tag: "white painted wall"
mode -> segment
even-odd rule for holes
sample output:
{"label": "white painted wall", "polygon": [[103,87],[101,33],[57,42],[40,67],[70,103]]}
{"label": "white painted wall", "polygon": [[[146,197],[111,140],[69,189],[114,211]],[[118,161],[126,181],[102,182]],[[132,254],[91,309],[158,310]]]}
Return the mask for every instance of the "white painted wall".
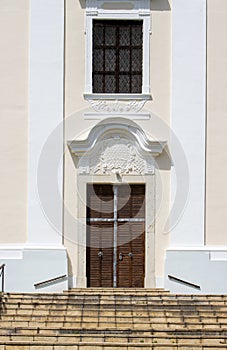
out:
{"label": "white painted wall", "polygon": [[30,247],[27,245],[20,245],[16,246],[9,245],[11,246],[0,246],[1,263],[5,263],[5,292],[35,292],[33,293],[60,292],[69,288],[67,278],[63,278],[51,283],[41,285],[37,287],[33,286],[37,283],[43,282],[60,276],[67,275],[67,254],[64,247],[52,247],[52,249],[42,247]]}
{"label": "white painted wall", "polygon": [[28,141],[28,81],[29,69],[28,65],[29,43],[29,0],[9,0],[5,1],[0,1],[0,30],[1,34],[0,45],[0,114],[1,121],[0,134],[0,198],[0,242],[5,244],[14,243],[23,243],[26,241],[27,219],[27,175],[28,171],[27,167]]}
{"label": "white painted wall", "polygon": [[[28,244],[54,245],[62,243],[62,204],[59,200],[56,185],[57,179],[52,176],[57,173],[59,164],[62,158],[63,140],[63,99],[64,93],[63,89],[64,69],[64,0],[30,0],[30,91],[29,128],[29,182],[28,205]],[[40,174],[42,183],[46,186],[42,193],[41,203],[38,195],[37,176],[40,155],[45,143],[51,134],[61,122],[61,126],[55,131],[55,136],[45,149],[45,165],[41,170]],[[46,208],[43,213],[43,205],[42,200],[53,214],[51,220],[58,228],[58,232],[50,224]],[[62,195],[62,172],[60,168],[59,175],[59,190]]]}
{"label": "white painted wall", "polygon": [[227,4],[226,0],[207,0],[208,20],[208,35],[207,50],[208,54],[207,61],[207,172],[206,231],[206,245],[213,245],[227,245],[227,236],[226,232],[227,216],[227,188],[226,184],[227,172],[227,164],[226,160],[227,156],[226,138],[227,122],[227,76],[226,72],[227,62],[227,42],[225,36],[227,29]]}
{"label": "white painted wall", "polygon": [[[188,202],[183,215],[179,222],[171,233],[171,246],[202,246],[204,243],[204,218],[205,186],[205,143],[206,121],[206,0],[174,0],[172,3],[172,119],[171,126],[182,146],[188,163],[189,173],[189,191]],[[179,157],[178,146],[172,138],[171,149],[175,169],[181,165],[182,159]],[[177,184],[174,178],[174,172],[173,170],[172,181],[172,190],[173,198]]]}
{"label": "white painted wall", "polygon": [[[222,248],[214,247],[195,248],[169,249],[167,250],[165,276],[165,288],[173,293],[198,294],[226,294],[227,286],[226,274],[227,266],[227,247],[223,246]],[[194,284],[200,286],[199,290],[175,281],[171,281],[167,276],[170,275]]]}
{"label": "white painted wall", "polygon": [[[61,292],[68,287],[68,263],[66,250],[62,243],[62,225],[63,207],[62,203],[63,181],[62,159],[63,155],[63,114],[64,92],[64,0],[30,0],[30,53],[29,108],[29,140],[28,145],[29,155],[28,178],[28,234],[27,241],[22,245],[9,244],[0,246],[0,255],[1,263],[5,263],[5,292]],[[65,278],[49,284],[42,285],[42,288],[35,288],[34,284],[58,277],[66,274]]]}

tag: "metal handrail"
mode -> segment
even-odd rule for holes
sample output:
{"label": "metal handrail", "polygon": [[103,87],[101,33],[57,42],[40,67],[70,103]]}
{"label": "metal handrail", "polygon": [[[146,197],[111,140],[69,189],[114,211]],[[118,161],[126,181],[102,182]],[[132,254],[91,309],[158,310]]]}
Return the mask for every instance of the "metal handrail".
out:
{"label": "metal handrail", "polygon": [[47,280],[34,284],[35,289],[36,288],[44,285],[47,284],[54,282],[57,282],[59,280],[67,277],[67,275],[63,275],[61,276],[60,276]]}
{"label": "metal handrail", "polygon": [[201,288],[200,286],[184,280],[178,278],[174,276],[168,275],[168,278],[173,281],[176,282],[186,285],[186,286],[194,288],[200,290]]}
{"label": "metal handrail", "polygon": [[1,283],[2,281],[1,286],[1,292],[4,292],[5,275],[5,264],[2,264],[0,267],[0,271]]}

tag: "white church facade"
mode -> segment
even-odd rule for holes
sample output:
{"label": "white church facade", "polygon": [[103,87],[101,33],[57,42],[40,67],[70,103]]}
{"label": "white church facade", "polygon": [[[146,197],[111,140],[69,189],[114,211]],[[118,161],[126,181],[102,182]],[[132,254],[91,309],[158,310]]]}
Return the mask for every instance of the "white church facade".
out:
{"label": "white church facade", "polygon": [[5,264],[5,292],[59,292],[72,288],[90,287],[139,288],[164,288],[176,293],[227,293],[227,236],[226,232],[227,204],[227,147],[225,141],[227,98],[227,44],[224,37],[227,27],[227,5],[225,0],[10,0],[0,3],[1,52],[0,65],[1,156],[0,209],[0,265]]}

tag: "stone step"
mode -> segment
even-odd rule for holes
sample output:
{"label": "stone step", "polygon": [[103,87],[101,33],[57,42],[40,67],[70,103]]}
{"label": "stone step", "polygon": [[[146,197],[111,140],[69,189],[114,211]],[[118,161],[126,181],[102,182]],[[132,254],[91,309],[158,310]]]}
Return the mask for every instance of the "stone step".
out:
{"label": "stone step", "polygon": [[61,314],[57,316],[53,315],[49,312],[44,313],[43,310],[37,310],[38,313],[33,313],[29,316],[24,309],[20,310],[16,310],[14,315],[10,314],[2,314],[0,317],[0,322],[10,320],[30,320],[39,320],[44,322],[48,322],[49,320],[66,322],[64,321],[73,322],[82,321],[86,322],[90,321],[91,322],[97,321],[104,322],[115,322],[116,320],[120,321],[129,322],[150,322],[169,323],[177,321],[182,322],[188,323],[192,322],[205,323],[227,323],[227,315],[223,316],[218,315],[212,316],[207,317],[207,315],[167,315],[162,316],[158,315],[152,315],[148,313],[128,315],[112,314],[105,313],[104,315],[100,312],[95,315],[82,313],[78,314],[74,311],[71,315],[68,312],[67,315],[61,315]]}
{"label": "stone step", "polygon": [[227,296],[213,295],[173,295],[163,290],[131,289],[77,289],[55,294],[42,293],[35,294],[5,293],[1,296],[0,311],[0,350],[25,349],[41,350],[86,349],[98,350],[105,349],[148,349],[152,350],[171,349],[227,349]]}
{"label": "stone step", "polygon": [[57,301],[59,300],[49,300],[35,299],[27,300],[23,299],[19,300],[7,299],[3,299],[1,302],[1,306],[3,309],[5,304],[10,305],[18,306],[18,304],[26,306],[27,305],[35,306],[40,305],[71,305],[73,306],[88,305],[141,305],[174,306],[180,306],[184,307],[191,306],[189,307],[196,306],[208,306],[227,307],[227,301],[220,302],[216,301],[200,300],[202,301],[194,300],[165,300],[145,298],[116,299],[94,298],[88,298],[69,300]]}
{"label": "stone step", "polygon": [[170,291],[164,291],[144,289],[107,289],[101,290],[97,289],[92,289],[86,288],[88,289],[76,289],[72,291],[66,291],[62,293],[11,293],[7,292],[3,293],[3,297],[29,298],[62,298],[60,299],[72,298],[75,296],[141,296],[166,296],[170,295]]}
{"label": "stone step", "polygon": [[[39,304],[34,308],[30,308],[24,307],[20,304],[13,307],[7,304],[7,306],[3,307],[1,311],[1,316],[25,314],[28,315],[35,314],[35,310],[40,311],[44,310],[51,316],[52,313],[55,317],[62,316],[68,316],[72,317],[77,316],[114,316],[118,317],[119,316],[136,317],[140,316],[161,317],[172,317],[193,316],[197,317],[202,316],[209,317],[217,316],[222,317],[226,317],[227,313],[227,308],[223,307],[217,308],[208,308],[204,307],[200,308],[181,308],[177,307],[171,308],[157,308],[151,307],[147,305],[119,308],[121,307],[107,307],[100,305],[96,307],[93,306],[89,307],[85,306],[75,307],[69,307],[59,308],[57,303],[51,307],[47,307]],[[56,314],[59,312],[59,315]]]}
{"label": "stone step", "polygon": [[[140,307],[136,306],[131,308],[127,307],[127,309],[119,306],[115,307],[107,307],[93,308],[90,305],[89,308],[84,307],[80,308],[49,308],[45,307],[29,308],[12,308],[8,307],[1,311],[1,315],[25,315],[29,316],[33,315],[35,316],[42,315],[46,316],[50,315],[57,316],[61,316],[66,314],[69,316],[94,315],[98,314],[105,315],[109,315],[113,314],[117,316],[124,315],[125,311],[129,315],[136,317],[136,316],[140,316],[147,315],[155,317],[155,316],[159,317],[162,313],[164,317],[172,317],[193,316],[197,317],[198,315],[202,317],[202,313],[215,313],[214,316],[222,317],[226,317],[226,307],[224,310],[223,308],[215,309],[203,307],[194,309],[195,308],[188,308],[187,310],[179,308],[173,308],[165,307],[167,308],[150,307],[144,306],[145,310],[143,312]],[[159,314],[158,311],[163,311],[161,312]]]}
{"label": "stone step", "polygon": [[89,316],[89,312],[85,311],[71,310],[58,310],[38,309],[30,311],[24,309],[12,310],[5,312],[0,315],[0,320],[14,319],[17,320],[29,320],[32,318],[37,319],[41,317],[44,320],[52,319],[57,320],[62,320],[62,316],[66,320],[86,319],[90,317],[90,319],[94,319],[99,317],[103,319],[110,318],[108,319],[116,318],[120,318],[131,319],[135,321],[141,319],[153,320],[157,320],[161,319],[165,322],[171,322],[175,319],[184,320],[190,320],[194,319],[199,321],[208,319],[215,320],[225,321],[227,319],[226,314],[219,313],[217,312],[212,315],[209,312],[207,315],[204,313],[192,313],[188,314],[184,313],[168,313],[158,314],[154,312],[145,312],[136,314],[136,310],[130,315],[123,312],[121,314],[118,309],[115,313],[113,309],[111,313],[107,308],[104,312],[95,311],[95,314],[91,313]]}
{"label": "stone step", "polygon": [[164,288],[120,288],[104,287],[106,288],[100,287],[90,287],[86,288],[72,288],[68,290],[64,291],[64,293],[79,293],[83,292],[84,293],[92,293],[96,292],[100,294],[105,293],[133,293],[131,294],[140,293],[144,293],[142,292],[149,293],[170,293],[169,290],[165,290]]}
{"label": "stone step", "polygon": [[86,303],[97,303],[101,302],[106,303],[116,302],[120,303],[125,302],[135,303],[139,301],[143,302],[164,304],[164,305],[168,303],[176,305],[189,305],[193,303],[198,304],[204,304],[223,305],[227,305],[227,299],[222,298],[218,299],[205,298],[180,298],[171,295],[167,296],[162,296],[134,295],[136,296],[128,295],[90,295],[83,295],[61,296],[63,297],[55,296],[46,296],[36,295],[32,296],[14,295],[3,295],[1,299],[1,303],[17,303],[21,302],[25,303],[37,303],[37,302],[45,304],[52,303],[70,303],[72,304],[81,302]]}
{"label": "stone step", "polygon": [[210,349],[208,350],[226,349],[226,344],[186,344],[152,343],[117,343],[113,342],[107,343],[106,342],[100,343],[89,342],[83,343],[69,343],[65,344],[61,343],[56,344],[56,343],[51,344],[45,341],[41,342],[25,341],[21,342],[15,341],[10,342],[0,342],[0,350],[9,350],[13,349],[22,350],[32,350],[30,349],[39,350],[43,349],[48,350],[78,350],[82,349],[85,350],[116,350],[122,349],[129,350],[138,350],[142,349],[145,350],[151,350],[155,349],[160,350],[174,350],[178,349],[187,350],[203,350]]}
{"label": "stone step", "polygon": [[107,336],[111,335],[115,336],[132,336],[139,337],[143,336],[162,337],[170,336],[179,337],[208,337],[225,337],[226,339],[227,334],[227,330],[220,329],[194,330],[189,330],[187,329],[174,331],[169,329],[168,330],[142,329],[124,329],[120,330],[113,328],[106,329],[105,327],[96,328],[92,328],[88,329],[79,327],[59,327],[55,326],[53,327],[46,327],[42,328],[36,327],[1,327],[0,332],[2,334],[14,334],[12,333],[19,334],[22,332],[33,334],[45,334],[49,333],[70,335],[98,335],[102,335]]}
{"label": "stone step", "polygon": [[48,327],[56,327],[60,328],[64,327],[69,328],[78,327],[88,329],[98,328],[96,329],[104,328],[108,330],[111,329],[128,329],[133,330],[137,329],[146,330],[186,330],[184,329],[199,330],[210,329],[219,331],[220,329],[227,330],[227,322],[217,322],[213,323],[203,322],[187,322],[177,321],[169,323],[165,323],[156,321],[152,322],[136,322],[120,321],[110,322],[104,321],[102,322],[98,320],[94,321],[88,320],[90,321],[75,321],[71,322],[65,321],[40,321],[38,320],[34,321],[1,321],[1,327],[35,327],[39,328]]}
{"label": "stone step", "polygon": [[[178,309],[174,310],[167,311],[162,309],[163,310],[156,310],[145,308],[145,310],[141,309],[131,310],[133,309],[120,309],[122,310],[114,309],[105,309],[99,308],[95,309],[84,309],[82,308],[74,310],[73,314],[67,312],[62,315],[62,311],[59,315],[49,313],[46,317],[45,315],[44,318],[48,317],[58,319],[58,318],[63,319],[72,319],[76,317],[90,317],[88,316],[97,317],[99,316],[102,317],[154,317],[166,318],[171,317],[179,317],[179,318],[192,316],[197,318],[202,317],[208,318],[209,317],[220,317],[224,318],[227,317],[227,311],[223,312],[218,310],[198,310],[195,312],[194,310],[184,311]],[[15,310],[15,313],[8,313],[5,311],[1,313],[0,318],[4,319],[5,318],[14,316],[18,318],[27,316],[29,315],[22,315]],[[33,314],[28,316],[30,317],[33,316]],[[36,316],[34,313],[34,318]]]}
{"label": "stone step", "polygon": [[[215,317],[226,318],[227,313],[222,311],[214,310],[197,310],[196,312],[193,310],[189,310],[188,312],[184,312],[181,310],[156,310],[148,309],[144,310],[138,309],[131,310],[121,309],[87,309],[63,310],[61,309],[59,313],[58,310],[52,309],[40,309],[32,310],[35,312],[28,312],[24,309],[9,309],[8,311],[6,310],[0,314],[0,319],[5,319],[9,318],[14,317],[18,319],[22,318],[26,318],[43,316],[44,318],[48,317],[58,319],[56,318],[72,319],[76,317],[90,317],[88,316],[97,317],[129,317],[136,318],[140,317],[163,318],[167,318],[176,317],[180,318],[189,317],[204,318]],[[42,312],[44,310],[47,312]]]}
{"label": "stone step", "polygon": [[188,344],[190,345],[185,344],[181,345],[177,344],[153,344],[139,343],[141,344],[129,343],[125,344],[119,343],[77,343],[59,344],[48,345],[48,343],[42,342],[44,343],[24,342],[18,342],[14,341],[9,343],[8,342],[4,343],[0,343],[0,350],[53,350],[108,350],[132,350],[136,349],[151,350],[197,350],[209,350],[226,349],[226,345],[219,344],[215,346],[206,344],[202,345],[194,345]]}
{"label": "stone step", "polygon": [[0,326],[17,325],[24,324],[28,325],[33,323],[46,324],[55,323],[65,325],[65,324],[86,323],[93,323],[100,324],[104,323],[108,325],[112,323],[114,324],[125,323],[132,324],[136,323],[141,324],[156,324],[154,323],[168,325],[172,323],[177,324],[188,325],[192,324],[203,325],[209,325],[218,326],[226,325],[227,319],[219,317],[209,318],[203,317],[198,319],[193,317],[189,318],[184,317],[180,318],[161,318],[149,317],[145,318],[143,317],[139,318],[117,317],[83,317],[72,316],[74,317],[66,316],[60,316],[56,317],[50,316],[43,316],[43,315],[27,317],[28,316],[18,316],[18,317],[7,315],[9,316],[1,316]]}
{"label": "stone step", "polygon": [[147,306],[161,308],[165,307],[169,308],[174,307],[189,308],[222,308],[227,311],[227,302],[219,303],[221,302],[196,301],[186,301],[188,302],[181,301],[169,300],[162,301],[146,299],[135,299],[130,300],[121,300],[101,299],[97,300],[93,299],[78,300],[61,302],[55,301],[43,302],[42,300],[38,301],[28,301],[20,300],[22,301],[3,300],[1,303],[1,308],[3,311],[6,307],[9,308],[21,307],[30,308],[35,308],[38,306],[46,306],[53,307],[66,308],[73,307],[71,308],[80,307],[84,307],[93,306],[91,307],[107,306],[114,307],[112,306],[123,307],[135,307],[147,305]]}
{"label": "stone step", "polygon": [[0,335],[9,335],[7,336],[16,335],[44,335],[53,336],[85,337],[106,338],[114,338],[118,337],[122,339],[123,338],[141,339],[142,338],[146,339],[167,338],[173,338],[178,340],[191,338],[196,339],[196,338],[203,339],[227,339],[227,330],[215,330],[211,329],[200,331],[202,330],[191,330],[187,329],[175,331],[171,330],[163,330],[129,329],[125,329],[121,330],[112,328],[108,330],[103,327],[102,329],[98,328],[87,329],[79,327],[75,328],[61,327],[47,327],[42,328],[36,327],[1,327],[0,331]]}
{"label": "stone step", "polygon": [[49,299],[58,300],[72,300],[77,299],[92,298],[97,299],[101,298],[119,299],[124,298],[128,299],[133,298],[145,298],[167,300],[171,300],[194,301],[202,301],[223,302],[227,301],[227,295],[178,295],[167,293],[151,293],[145,292],[141,293],[137,292],[124,293],[122,292],[114,293],[108,292],[101,294],[96,291],[89,293],[80,292],[76,293],[72,293],[68,292],[63,294],[52,294],[48,293],[42,294],[37,293],[29,294],[30,293],[25,294],[11,293],[4,293],[1,298],[3,299],[15,299],[24,300],[28,299],[33,300],[51,300]]}
{"label": "stone step", "polygon": [[44,306],[63,307],[89,307],[90,304],[93,307],[98,307],[101,305],[105,306],[106,305],[111,307],[114,306],[120,306],[124,305],[124,307],[131,306],[135,307],[141,305],[141,306],[146,305],[159,308],[162,307],[170,307],[194,308],[203,307],[222,308],[227,311],[227,300],[220,301],[214,300],[194,300],[172,299],[148,298],[149,297],[121,298],[108,298],[102,297],[98,298],[92,297],[82,297],[84,298],[77,297],[73,299],[57,299],[51,298],[47,299],[39,298],[2,298],[1,305],[1,309],[4,309],[6,306],[11,307],[27,307],[32,308],[40,306]]}
{"label": "stone step", "polygon": [[166,297],[170,297],[179,299],[183,298],[184,299],[198,299],[227,300],[227,295],[225,294],[171,294],[169,291],[160,289],[137,289],[131,288],[127,289],[115,288],[106,288],[102,290],[103,289],[95,288],[74,288],[76,289],[71,289],[67,291],[64,291],[64,295],[82,295],[80,294],[89,295],[124,295],[130,295],[135,296],[138,294],[151,296],[154,295]]}
{"label": "stone step", "polygon": [[181,312],[175,313],[157,313],[150,311],[146,310],[139,312],[134,311],[130,312],[122,311],[124,312],[114,311],[110,312],[110,311],[99,310],[90,312],[81,310],[80,311],[72,310],[64,315],[60,312],[58,316],[50,310],[46,310],[46,313],[43,313],[43,310],[36,310],[36,313],[29,314],[23,309],[17,309],[14,314],[8,313],[10,314],[2,313],[0,316],[0,320],[12,319],[12,315],[16,319],[29,319],[36,318],[42,316],[44,320],[48,320],[48,318],[56,320],[69,320],[83,319],[85,320],[89,318],[92,319],[98,318],[101,319],[131,319],[135,321],[142,319],[150,320],[161,320],[165,322],[171,322],[175,319],[184,320],[205,320],[210,321],[221,320],[225,321],[227,318],[227,312],[223,315],[218,313],[214,314],[210,313],[196,314],[185,314]]}
{"label": "stone step", "polygon": [[156,336],[148,335],[138,336],[110,334],[109,335],[75,334],[57,334],[49,331],[44,333],[34,334],[34,329],[32,333],[28,330],[20,333],[0,334],[0,343],[13,341],[20,342],[38,342],[42,343],[45,342],[50,344],[59,343],[63,344],[72,343],[84,343],[82,342],[103,343],[141,343],[158,344],[156,343],[167,344],[185,344],[189,345],[202,344],[207,344],[215,346],[221,344],[226,344],[226,338],[223,336],[195,337],[183,336],[185,337],[180,336],[178,337],[171,335],[167,337],[163,336],[162,337],[155,335]]}
{"label": "stone step", "polygon": [[116,308],[108,309],[110,308],[98,309],[54,309],[43,308],[31,309],[19,308],[17,309],[8,309],[3,311],[0,315],[0,320],[8,319],[6,318],[9,317],[16,319],[20,319],[21,317],[24,319],[29,319],[32,317],[38,317],[42,316],[46,319],[51,317],[57,319],[64,317],[65,320],[69,319],[84,318],[86,319],[88,317],[95,318],[99,317],[104,318],[128,318],[136,320],[141,318],[154,319],[162,319],[171,322],[174,318],[181,319],[190,319],[194,318],[197,320],[201,320],[209,318],[212,319],[218,319],[222,320],[227,319],[227,313],[222,311],[214,310],[191,310],[187,312],[183,312],[180,310],[163,310],[160,312],[156,310],[148,309],[143,311],[143,310],[135,308],[134,310],[114,309]]}

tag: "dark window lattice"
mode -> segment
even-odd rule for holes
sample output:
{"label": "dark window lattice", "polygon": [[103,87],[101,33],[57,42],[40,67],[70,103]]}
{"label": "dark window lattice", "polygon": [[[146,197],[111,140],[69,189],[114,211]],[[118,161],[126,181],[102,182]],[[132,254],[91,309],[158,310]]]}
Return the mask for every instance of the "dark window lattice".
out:
{"label": "dark window lattice", "polygon": [[93,27],[93,93],[142,93],[142,40],[143,36],[142,31],[142,21],[136,20],[93,20]]}

